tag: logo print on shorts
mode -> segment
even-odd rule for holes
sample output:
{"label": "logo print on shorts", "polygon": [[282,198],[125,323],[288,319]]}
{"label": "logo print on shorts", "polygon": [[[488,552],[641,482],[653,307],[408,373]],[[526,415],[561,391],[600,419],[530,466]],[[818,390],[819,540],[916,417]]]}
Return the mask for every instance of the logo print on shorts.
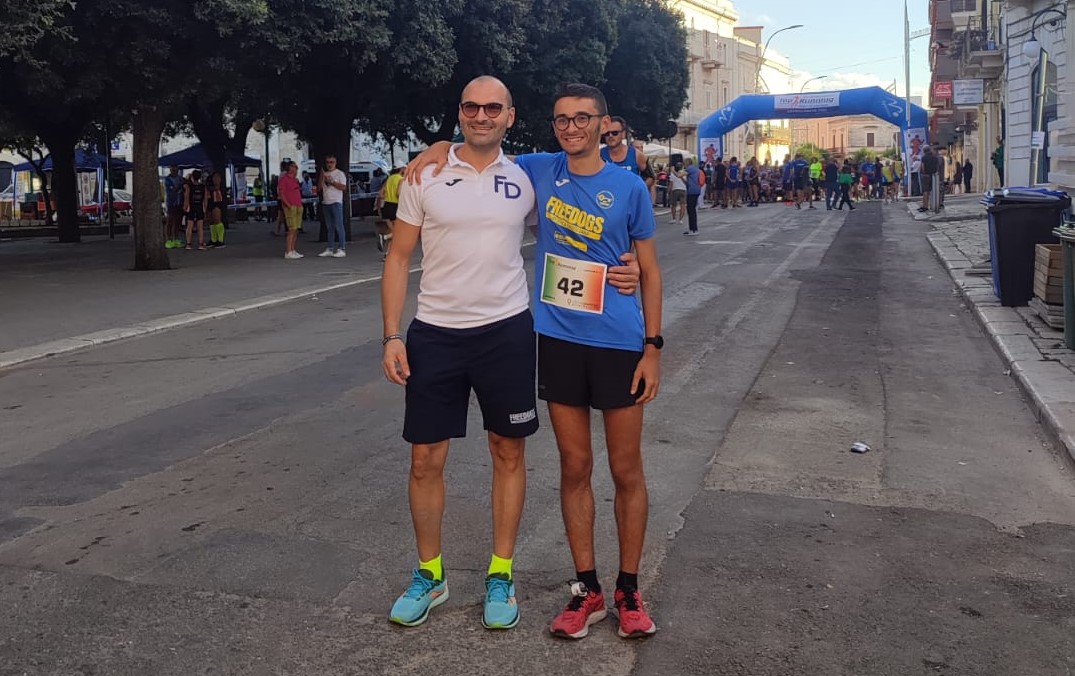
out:
{"label": "logo print on shorts", "polygon": [[599,206],[605,209],[611,208],[614,203],[614,198],[611,192],[604,190],[596,194],[596,200]]}
{"label": "logo print on shorts", "polygon": [[536,409],[531,409],[527,411],[519,413],[509,413],[509,420],[511,424],[522,424],[534,420],[536,417]]}

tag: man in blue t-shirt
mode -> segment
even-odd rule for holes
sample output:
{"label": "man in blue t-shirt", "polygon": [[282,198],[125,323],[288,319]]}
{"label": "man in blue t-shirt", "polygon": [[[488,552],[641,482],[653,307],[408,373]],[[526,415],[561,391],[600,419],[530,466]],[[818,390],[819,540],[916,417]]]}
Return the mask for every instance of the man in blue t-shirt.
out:
{"label": "man in blue t-shirt", "polygon": [[[657,631],[640,597],[637,580],[647,520],[647,494],[641,456],[642,406],[657,395],[660,375],[661,277],[653,238],[657,229],[643,180],[603,161],[599,149],[600,136],[611,124],[604,95],[595,87],[571,83],[558,90],[553,109],[553,128],[563,152],[522,156],[516,160],[533,181],[539,217],[534,296],[535,330],[538,334],[538,396],[547,401],[561,459],[561,498],[566,531],[576,570],[571,600],[550,627],[555,636],[578,639],[587,635],[589,626],[605,617],[607,610],[596,572],[591,475],[593,456],[590,423],[591,407],[603,412],[609,463],[616,487],[617,521],[621,558],[614,597],[622,637],[645,637]],[[606,293],[606,268],[617,263],[619,253],[634,248],[638,257],[641,297]],[[700,195],[700,182],[688,180],[688,190]]]}
{"label": "man in blue t-shirt", "polygon": [[803,201],[807,201],[809,189],[809,164],[803,157],[801,153],[797,153],[794,159],[791,163],[791,174],[794,185],[796,208],[801,209],[801,205]]}

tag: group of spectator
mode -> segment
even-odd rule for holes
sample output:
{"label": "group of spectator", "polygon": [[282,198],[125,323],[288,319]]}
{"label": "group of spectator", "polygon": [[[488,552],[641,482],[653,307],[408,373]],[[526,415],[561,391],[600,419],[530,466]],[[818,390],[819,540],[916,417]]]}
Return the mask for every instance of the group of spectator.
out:
{"label": "group of spectator", "polygon": [[[164,180],[165,200],[167,213],[165,223],[165,247],[170,249],[177,248],[194,249],[195,235],[197,235],[197,250],[206,250],[210,248],[223,248],[225,228],[224,221],[227,204],[227,188],[223,173],[213,171],[206,180],[201,169],[195,169],[185,178],[177,166],[172,166]],[[204,227],[208,219],[211,240],[206,244],[204,237]],[[179,238],[182,231],[186,239]]]}
{"label": "group of spectator", "polygon": [[[671,207],[672,223],[682,224],[685,216],[690,220],[692,208],[708,205],[713,208],[755,207],[764,202],[782,202],[791,207],[814,209],[814,202],[824,201],[827,209],[842,209],[845,204],[852,209],[855,202],[867,200],[894,201],[900,193],[904,178],[905,167],[901,159],[876,157],[862,160],[796,156],[787,156],[781,164],[759,164],[755,157],[743,163],[737,157],[716,157],[697,168],[689,157],[684,163],[667,167],[657,165],[656,184],[664,189],[665,206]],[[932,175],[941,173],[943,192],[970,191],[974,168],[969,159],[954,162],[949,172],[945,174],[945,159],[924,145],[911,166],[912,195],[919,196],[932,191]],[[692,223],[686,234],[694,234],[697,226]]]}

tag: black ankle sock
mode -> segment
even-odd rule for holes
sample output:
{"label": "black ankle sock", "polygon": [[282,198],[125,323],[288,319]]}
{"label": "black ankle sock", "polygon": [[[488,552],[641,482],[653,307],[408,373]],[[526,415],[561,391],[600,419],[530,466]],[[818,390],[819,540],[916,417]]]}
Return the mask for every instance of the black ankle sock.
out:
{"label": "black ankle sock", "polygon": [[595,570],[590,570],[588,571],[577,571],[576,575],[576,579],[584,584],[589,591],[596,593],[601,593],[601,587],[598,581],[597,575]]}
{"label": "black ankle sock", "polygon": [[616,583],[616,588],[625,591],[630,590],[637,590],[638,588],[637,573],[627,573],[621,570],[618,575]]}

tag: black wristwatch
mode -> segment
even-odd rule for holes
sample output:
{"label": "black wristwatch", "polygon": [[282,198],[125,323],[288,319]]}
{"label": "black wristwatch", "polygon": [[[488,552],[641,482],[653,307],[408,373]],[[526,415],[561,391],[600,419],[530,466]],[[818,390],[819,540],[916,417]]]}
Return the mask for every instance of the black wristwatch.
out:
{"label": "black wristwatch", "polygon": [[652,337],[646,337],[644,341],[644,345],[653,345],[656,349],[661,350],[664,345],[664,340],[661,335],[657,335]]}

